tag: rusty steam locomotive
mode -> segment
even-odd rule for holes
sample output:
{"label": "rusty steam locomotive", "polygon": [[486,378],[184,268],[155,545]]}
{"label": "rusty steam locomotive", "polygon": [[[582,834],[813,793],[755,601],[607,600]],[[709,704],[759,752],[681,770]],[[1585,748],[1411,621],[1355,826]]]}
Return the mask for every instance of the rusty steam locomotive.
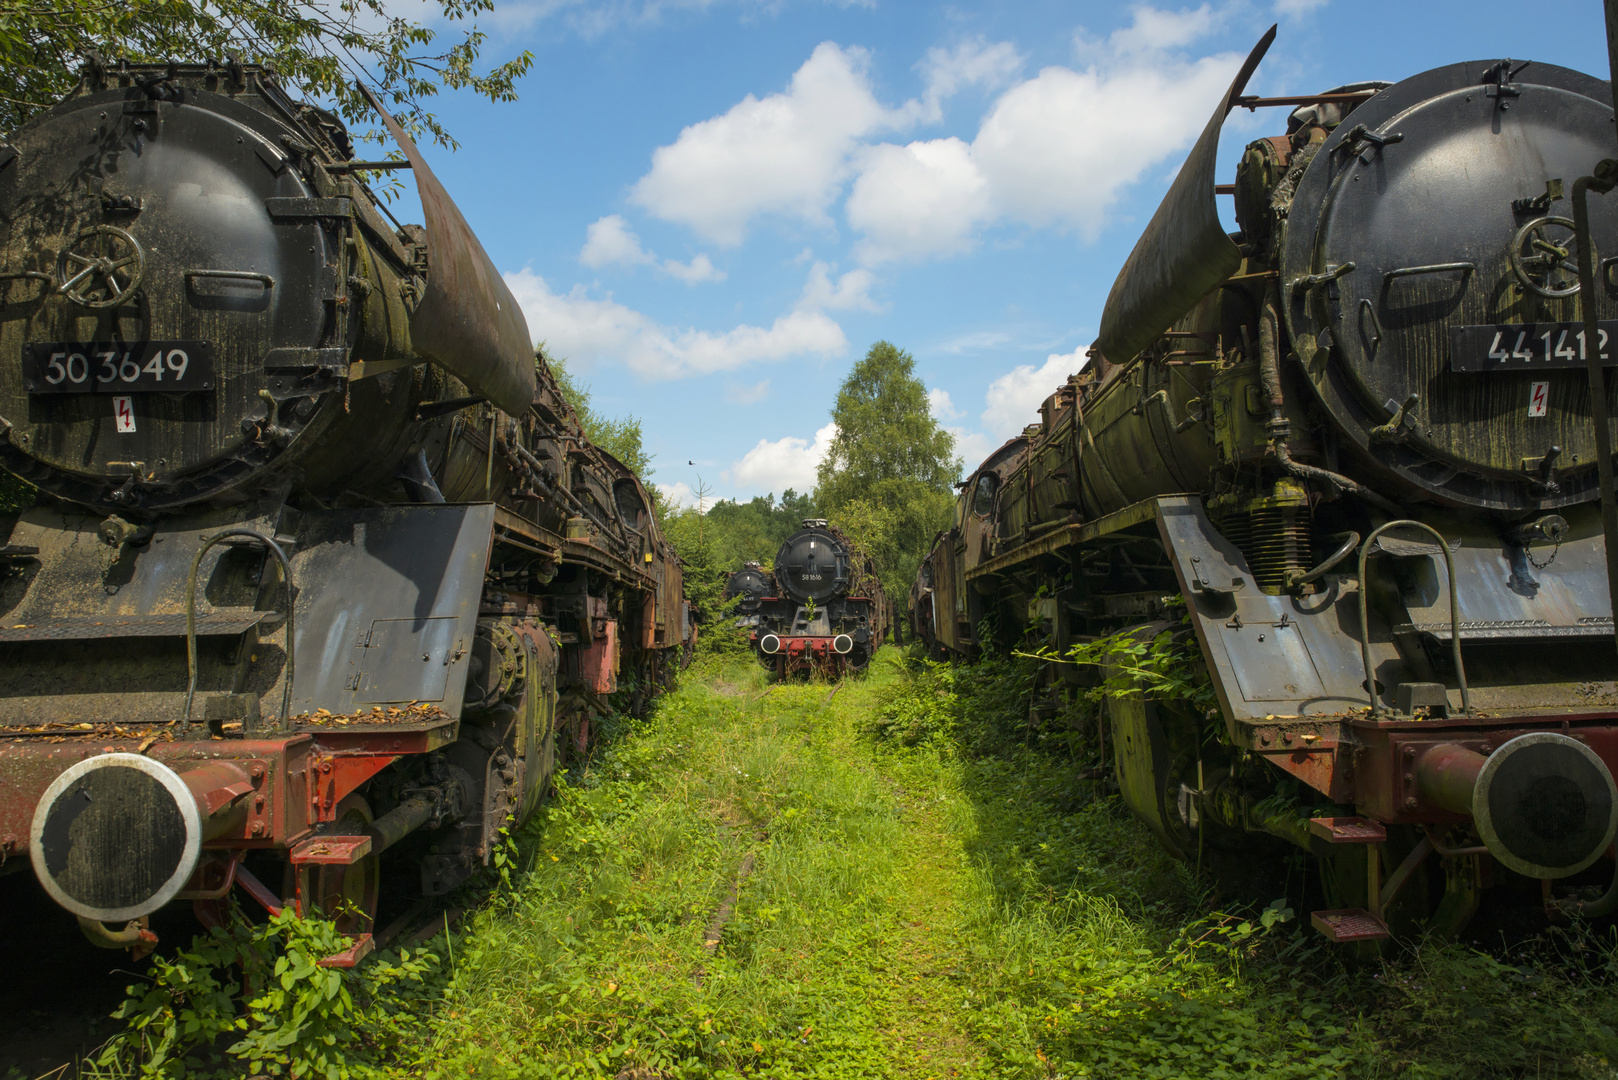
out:
{"label": "rusty steam locomotive", "polygon": [[[152,939],[141,919],[172,901],[192,899],[206,922],[235,885],[272,910],[289,903],[339,916],[356,946],[332,963],[351,964],[368,949],[384,857],[437,895],[487,861],[500,829],[534,811],[562,754],[584,749],[592,720],[614,704],[638,711],[688,656],[693,630],[678,565],[637,476],[585,438],[501,277],[410,139],[374,100],[405,161],[360,163],[342,126],[326,111],[291,100],[268,71],[246,64],[89,66],[78,88],[0,147],[0,465],[38,488],[37,505],[0,522],[0,873],[28,869],[98,944],[141,947]],[[369,169],[411,167],[426,226],[398,226],[362,180]]]}
{"label": "rusty steam locomotive", "polygon": [[738,625],[751,629],[750,640],[760,661],[779,676],[819,672],[830,676],[864,669],[885,638],[889,620],[889,605],[870,560],[845,533],[823,519],[810,519],[781,545],[771,572],[752,562],[728,577],[724,596],[737,601]]}
{"label": "rusty steam locomotive", "polygon": [[[1318,856],[1327,903],[1312,922],[1334,941],[1380,939],[1407,926],[1457,932],[1489,887],[1566,909],[1569,887],[1606,886],[1618,816],[1618,664],[1597,466],[1612,395],[1599,368],[1618,361],[1618,199],[1585,198],[1608,188],[1615,145],[1610,84],[1548,63],[1498,60],[1450,64],[1395,83],[1351,84],[1305,98],[1256,99],[1242,91],[1275,33],[1272,27],[1232,84],[1115,282],[1087,365],[1044,401],[1039,421],[987,459],[963,487],[954,524],[927,558],[912,593],[916,630],[939,650],[968,654],[1042,633],[1057,651],[1119,633],[1192,645],[1218,700],[1213,710],[1128,694],[1107,700],[1100,727],[1126,804],[1186,859],[1242,861],[1256,849],[1301,847]],[[1215,150],[1224,118],[1234,107],[1293,105],[1285,132],[1247,145],[1230,186],[1215,186]],[[1226,235],[1215,195],[1233,195],[1240,232]],[[1618,882],[1583,912],[1618,908]],[[1103,672],[1069,665],[1050,669],[1076,682]]]}

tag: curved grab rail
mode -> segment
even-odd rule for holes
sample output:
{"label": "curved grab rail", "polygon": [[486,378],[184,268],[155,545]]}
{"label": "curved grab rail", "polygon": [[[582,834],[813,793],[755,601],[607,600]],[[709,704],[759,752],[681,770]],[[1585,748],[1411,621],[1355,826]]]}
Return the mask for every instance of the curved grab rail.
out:
{"label": "curved grab rail", "polygon": [[225,530],[206,539],[193,559],[188,578],[186,597],[186,638],[188,669],[188,689],[182,722],[189,724],[198,677],[195,599],[199,569],[203,557],[213,546],[231,537],[247,537],[262,543],[278,560],[283,572],[287,595],[286,629],[286,651],[287,663],[279,724],[285,724],[289,717],[290,697],[294,674],[294,619],[295,597],[290,563],[283,549],[270,537],[256,530],[236,528]]}
{"label": "curved grab rail", "polygon": [[1448,582],[1452,636],[1452,657],[1458,680],[1463,712],[1470,712],[1469,693],[1462,659],[1458,607],[1458,595],[1453,556],[1446,540],[1435,528],[1418,521],[1403,519],[1389,522],[1372,531],[1361,549],[1358,562],[1359,592],[1360,643],[1371,716],[1379,716],[1383,710],[1379,703],[1370,659],[1367,584],[1367,568],[1372,545],[1383,533],[1393,529],[1409,527],[1424,530],[1436,540],[1445,560]]}

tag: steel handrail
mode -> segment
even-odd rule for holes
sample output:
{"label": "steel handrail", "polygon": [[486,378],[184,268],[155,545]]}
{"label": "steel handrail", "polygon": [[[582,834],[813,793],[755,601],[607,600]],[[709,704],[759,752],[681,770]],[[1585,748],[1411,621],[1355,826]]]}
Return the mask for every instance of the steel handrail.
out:
{"label": "steel handrail", "polygon": [[286,628],[286,670],[279,724],[283,725],[289,720],[290,698],[294,675],[294,619],[295,597],[290,562],[283,549],[268,535],[251,529],[236,528],[226,530],[206,539],[193,559],[188,578],[186,597],[186,637],[188,668],[188,688],[182,722],[189,725],[197,684],[198,674],[195,602],[199,569],[203,558],[213,546],[231,537],[246,537],[262,543],[276,558],[282,568],[287,595]]}
{"label": "steel handrail", "polygon": [[1410,527],[1424,530],[1435,538],[1444,557],[1448,579],[1452,636],[1452,657],[1458,680],[1463,712],[1470,712],[1469,694],[1462,656],[1457,584],[1453,556],[1446,540],[1436,529],[1419,521],[1404,519],[1386,523],[1371,532],[1361,549],[1358,565],[1359,579],[1359,630],[1366,685],[1372,718],[1381,715],[1382,707],[1379,702],[1372,670],[1369,643],[1369,621],[1367,579],[1368,560],[1374,543],[1382,534],[1396,528]]}

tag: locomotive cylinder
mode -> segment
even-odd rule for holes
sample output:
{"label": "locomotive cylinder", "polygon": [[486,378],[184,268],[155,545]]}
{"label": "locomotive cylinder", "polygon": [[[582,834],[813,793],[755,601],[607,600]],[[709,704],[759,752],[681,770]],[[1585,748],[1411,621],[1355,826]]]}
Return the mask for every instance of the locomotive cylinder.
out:
{"label": "locomotive cylinder", "polygon": [[1553,732],[1535,732],[1512,739],[1487,756],[1455,744],[1442,744],[1426,751],[1416,766],[1418,793],[1427,804],[1471,817],[1489,852],[1506,867],[1533,878],[1562,878],[1585,870],[1605,852],[1618,834],[1618,788],[1600,756],[1578,740]]}
{"label": "locomotive cylinder", "polygon": [[241,828],[246,796],[255,789],[246,774],[234,764],[218,761],[180,774],[162,763],[135,753],[112,753],[90,758],[61,773],[43,795],[32,818],[30,856],[36,875],[47,892],[66,909],[83,918],[116,924],[155,912],[180,892],[197,866],[203,842]]}

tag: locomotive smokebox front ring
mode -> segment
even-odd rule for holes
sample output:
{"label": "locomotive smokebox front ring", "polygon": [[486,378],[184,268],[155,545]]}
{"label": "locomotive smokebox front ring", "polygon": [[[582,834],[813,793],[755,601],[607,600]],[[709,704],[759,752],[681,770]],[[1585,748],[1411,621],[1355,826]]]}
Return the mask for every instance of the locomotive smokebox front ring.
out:
{"label": "locomotive smokebox front ring", "polygon": [[180,775],[163,763],[134,753],[113,753],[86,759],[63,772],[46,790],[35,811],[30,832],[30,856],[36,875],[48,894],[63,907],[81,917],[116,924],[150,914],[165,905],[182,889],[197,865],[205,826],[197,798]]}
{"label": "locomotive smokebox front ring", "polygon": [[1602,759],[1584,743],[1554,732],[1535,732],[1512,739],[1493,752],[1482,765],[1473,793],[1472,810],[1477,829],[1492,854],[1507,867],[1529,877],[1562,878],[1585,870],[1605,852],[1618,834],[1618,786]]}

